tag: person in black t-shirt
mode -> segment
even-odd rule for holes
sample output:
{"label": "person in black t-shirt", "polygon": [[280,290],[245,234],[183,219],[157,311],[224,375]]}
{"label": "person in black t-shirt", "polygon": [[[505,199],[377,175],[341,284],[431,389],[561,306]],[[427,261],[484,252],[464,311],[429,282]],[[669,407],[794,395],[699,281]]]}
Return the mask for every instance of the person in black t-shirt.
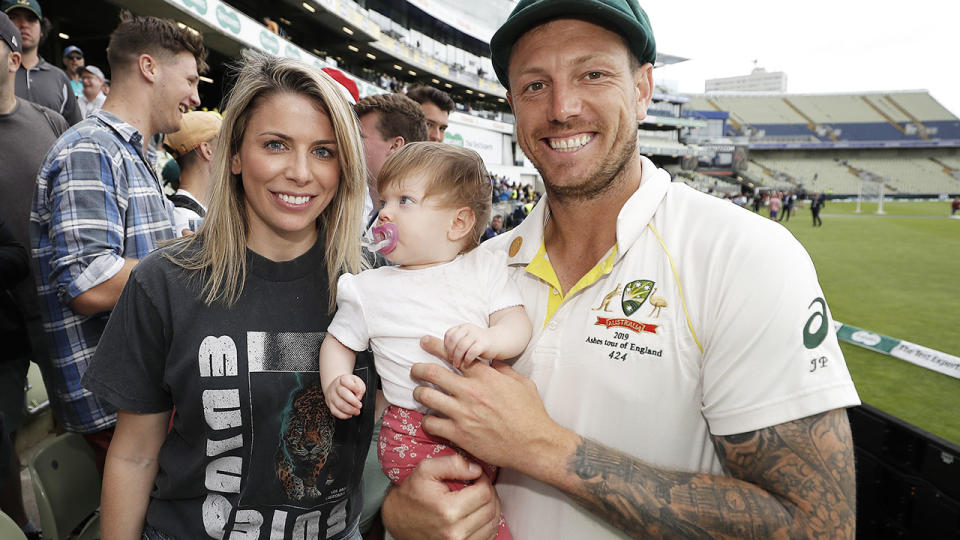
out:
{"label": "person in black t-shirt", "polygon": [[[216,153],[209,212],[197,232],[147,256],[135,268],[108,323],[83,384],[119,409],[116,431],[108,453],[103,487],[101,524],[104,537],[188,538],[227,537],[359,539],[360,487],[363,460],[371,438],[374,394],[370,393],[362,416],[337,421],[326,409],[318,375],[318,351],[335,306],[337,277],[361,270],[361,254],[356,232],[361,228],[365,170],[357,120],[332,78],[299,61],[246,51],[226,103],[222,142]],[[369,356],[359,354],[354,373],[372,388],[377,384]]]}

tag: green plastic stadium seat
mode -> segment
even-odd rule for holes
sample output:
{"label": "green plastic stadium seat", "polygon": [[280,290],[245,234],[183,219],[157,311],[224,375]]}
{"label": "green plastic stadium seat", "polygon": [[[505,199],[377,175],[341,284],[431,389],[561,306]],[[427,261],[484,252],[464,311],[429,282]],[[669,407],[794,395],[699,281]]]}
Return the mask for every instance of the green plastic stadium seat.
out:
{"label": "green plastic stadium seat", "polygon": [[41,374],[40,369],[36,363],[31,362],[29,367],[25,397],[25,404],[28,414],[32,416],[40,413],[49,407],[49,401],[45,385]]}
{"label": "green plastic stadium seat", "polygon": [[81,436],[71,433],[64,433],[40,445],[28,464],[40,517],[40,523],[44,536],[56,540],[64,540],[70,537],[71,533],[82,525],[81,537],[86,539],[99,538],[98,510],[101,491],[101,479],[97,469],[93,452]]}
{"label": "green plastic stadium seat", "polygon": [[0,511],[0,537],[4,540],[26,540],[26,537],[18,525],[6,514]]}

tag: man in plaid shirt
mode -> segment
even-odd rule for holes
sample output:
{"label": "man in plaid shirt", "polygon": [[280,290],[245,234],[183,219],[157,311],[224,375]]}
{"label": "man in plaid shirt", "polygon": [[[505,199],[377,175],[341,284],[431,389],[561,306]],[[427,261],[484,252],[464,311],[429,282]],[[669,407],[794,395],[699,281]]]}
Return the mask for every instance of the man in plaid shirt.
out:
{"label": "man in plaid shirt", "polygon": [[80,380],[95,350],[110,313],[134,265],[162,242],[174,237],[172,205],[165,197],[155,168],[156,156],[148,142],[154,134],[178,131],[183,113],[199,105],[198,90],[199,72],[206,69],[203,39],[170,21],[124,13],[108,44],[108,57],[113,77],[113,89],[102,109],[64,133],[47,154],[39,172],[31,215],[31,247],[37,263],[37,285],[50,352],[54,409],[65,430],[83,434],[97,454],[101,470],[116,419],[116,410],[81,387]]}

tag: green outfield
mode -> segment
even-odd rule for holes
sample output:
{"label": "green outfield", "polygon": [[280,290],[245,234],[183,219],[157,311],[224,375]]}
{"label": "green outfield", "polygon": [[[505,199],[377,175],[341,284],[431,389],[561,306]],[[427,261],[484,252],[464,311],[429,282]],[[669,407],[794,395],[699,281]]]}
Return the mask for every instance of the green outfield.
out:
{"label": "green outfield", "polygon": [[[885,202],[885,215],[875,215],[877,204],[864,203],[859,214],[855,213],[855,203],[828,202],[822,213],[823,227],[813,228],[809,206],[797,210],[786,226],[807,249],[815,263],[820,281],[835,319],[857,327],[909,341],[960,357],[960,219],[949,219],[949,201],[927,202]],[[960,444],[960,380],[897,359],[844,343],[843,348],[854,380],[863,401],[955,443]]]}

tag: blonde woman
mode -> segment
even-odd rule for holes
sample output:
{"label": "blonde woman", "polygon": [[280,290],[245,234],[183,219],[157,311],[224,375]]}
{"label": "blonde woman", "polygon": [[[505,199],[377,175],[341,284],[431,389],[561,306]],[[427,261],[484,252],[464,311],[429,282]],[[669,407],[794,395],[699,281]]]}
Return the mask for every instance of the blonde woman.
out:
{"label": "blonde woman", "polygon": [[[334,309],[338,275],[360,270],[361,256],[356,231],[360,230],[365,172],[357,119],[332,79],[306,63],[246,52],[227,102],[215,160],[208,215],[198,232],[149,255],[136,267],[110,319],[83,384],[120,409],[117,428],[107,456],[102,499],[103,538],[226,538],[236,533],[254,538],[359,538],[357,523],[361,507],[360,478],[373,424],[373,392],[364,415],[345,421],[335,420],[325,407],[317,373],[318,350]],[[359,357],[355,374],[371,384],[374,374],[368,357]]]}

